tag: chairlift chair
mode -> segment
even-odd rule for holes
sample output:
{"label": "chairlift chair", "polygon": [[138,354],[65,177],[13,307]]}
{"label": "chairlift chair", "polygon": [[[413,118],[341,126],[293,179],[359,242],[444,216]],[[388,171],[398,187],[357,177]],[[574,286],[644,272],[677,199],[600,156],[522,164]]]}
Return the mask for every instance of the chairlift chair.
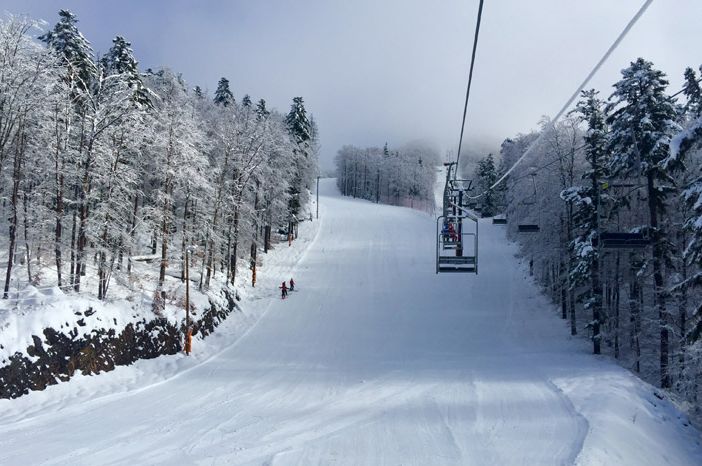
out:
{"label": "chairlift chair", "polygon": [[[437,222],[436,273],[478,273],[478,221],[477,217],[469,216],[466,212],[466,216],[459,217],[460,226],[457,230],[458,237],[454,239],[446,237],[441,228],[446,221],[445,216],[438,216]],[[474,225],[473,231],[468,231],[468,224],[463,220],[471,220]]]}
{"label": "chairlift chair", "polygon": [[[455,166],[455,162],[447,164],[446,179],[443,195],[443,214],[437,218],[436,243],[436,273],[477,273],[478,239],[478,219],[467,210],[466,205],[467,198],[466,193],[472,189],[472,181],[452,179],[450,174]],[[468,220],[473,221],[474,228],[470,229]]]}
{"label": "chairlift chair", "polygon": [[650,238],[647,237],[642,233],[610,232],[602,232],[599,236],[599,242],[597,237],[593,242],[594,247],[600,246],[604,249],[642,249],[647,247],[651,243]]}

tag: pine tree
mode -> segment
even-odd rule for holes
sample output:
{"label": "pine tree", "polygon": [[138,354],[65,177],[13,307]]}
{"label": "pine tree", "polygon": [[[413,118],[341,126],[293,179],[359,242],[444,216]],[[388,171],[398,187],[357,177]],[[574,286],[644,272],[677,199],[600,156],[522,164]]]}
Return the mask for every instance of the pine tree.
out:
{"label": "pine tree", "polygon": [[270,113],[266,108],[266,103],[264,99],[260,99],[257,104],[256,108],[256,112],[257,118],[259,121],[267,119],[270,114]]}
{"label": "pine tree", "polygon": [[78,21],[75,15],[69,11],[63,9],[59,11],[59,22],[53,27],[55,28],[38,38],[44,42],[50,47],[57,51],[66,61],[69,71],[78,81],[78,87],[84,91],[89,89],[97,73],[97,67],[93,58],[94,54],[90,44],[80,32],[77,28],[76,24]]}
{"label": "pine tree", "polygon": [[195,86],[193,89],[194,94],[197,99],[202,99],[204,98],[204,94],[200,86]]}
{"label": "pine tree", "polygon": [[229,82],[226,78],[222,77],[219,81],[213,100],[215,104],[220,105],[227,107],[235,103],[234,97],[231,91],[229,86]]}
{"label": "pine tree", "polygon": [[483,217],[492,217],[497,213],[496,194],[490,187],[496,182],[498,178],[493,156],[490,152],[490,154],[478,162],[477,174],[480,190],[485,192],[482,201],[481,212]]}
{"label": "pine tree", "polygon": [[286,118],[286,123],[289,131],[298,145],[302,145],[311,139],[310,131],[311,127],[307,115],[302,97],[295,97],[291,106],[291,109]]}
{"label": "pine tree", "polygon": [[658,312],[660,335],[660,367],[661,387],[670,387],[669,360],[669,316],[666,307],[666,294],[663,267],[668,253],[661,216],[665,213],[665,201],[669,191],[664,184],[672,182],[669,171],[677,167],[677,160],[669,158],[669,145],[671,137],[678,132],[676,108],[671,98],[664,93],[668,83],[663,72],[654,69],[652,63],[640,58],[622,71],[622,79],[614,85],[615,89],[608,108],[613,112],[606,121],[611,125],[612,134],[609,147],[613,155],[610,167],[614,175],[642,175],[646,180],[649,221],[647,229],[652,239],[652,264],[655,287],[654,304]]}
{"label": "pine tree", "polygon": [[307,116],[302,97],[295,97],[290,111],[285,120],[288,131],[297,147],[293,150],[295,154],[292,180],[290,188],[290,198],[289,207],[291,215],[297,215],[303,202],[301,198],[303,191],[308,163],[309,153],[309,142],[311,138],[311,126]]}
{"label": "pine tree", "polygon": [[242,101],[242,105],[246,108],[247,108],[251,107],[252,103],[250,96],[247,94],[243,97]]}
{"label": "pine tree", "polygon": [[695,72],[692,68],[688,67],[684,73],[685,83],[683,89],[683,93],[687,100],[685,107],[685,111],[693,118],[699,117],[702,113],[702,90],[699,81]]}
{"label": "pine tree", "polygon": [[135,58],[131,47],[131,43],[126,41],[122,36],[116,36],[113,40],[113,45],[107,54],[103,57],[102,62],[107,74],[115,73],[125,75],[127,82],[133,93],[133,99],[137,104],[149,106],[151,105],[148,92],[142,81],[141,77],[138,70],[138,63]]}
{"label": "pine tree", "polygon": [[[685,109],[688,122],[684,130],[675,136],[671,144],[671,158],[682,161],[689,157],[693,152],[699,152],[702,148],[702,94],[696,74],[690,67],[685,70],[685,85],[683,91],[687,99]],[[695,167],[692,175],[692,179],[685,187],[682,193],[682,197],[689,209],[683,227],[690,235],[684,251],[684,259],[687,264],[695,264],[702,267],[702,175],[699,167]],[[702,341],[702,305],[698,305],[693,311],[688,327],[683,335],[686,341],[691,344]],[[684,293],[689,287],[702,287],[702,272],[698,272],[675,286],[676,290]]]}
{"label": "pine tree", "polygon": [[602,294],[602,287],[600,279],[600,261],[599,252],[594,241],[600,235],[599,214],[601,199],[600,186],[604,178],[608,155],[607,148],[607,130],[604,111],[604,102],[598,98],[598,92],[593,89],[582,92],[582,100],[578,103],[575,111],[583,122],[587,122],[588,128],[585,138],[585,156],[589,166],[582,178],[590,182],[584,186],[574,186],[563,191],[560,196],[566,202],[571,201],[575,208],[574,219],[578,233],[569,246],[576,260],[574,266],[570,271],[571,283],[577,286],[587,283],[591,286],[585,297],[585,309],[591,311],[592,319],[589,326],[592,331],[593,347],[593,354],[601,354]]}

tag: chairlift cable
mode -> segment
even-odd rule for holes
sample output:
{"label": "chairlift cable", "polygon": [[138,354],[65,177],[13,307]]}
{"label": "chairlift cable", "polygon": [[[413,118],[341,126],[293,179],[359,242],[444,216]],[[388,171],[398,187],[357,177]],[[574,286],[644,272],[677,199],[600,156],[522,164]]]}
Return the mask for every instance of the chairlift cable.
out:
{"label": "chairlift cable", "polygon": [[457,156],[456,161],[456,170],[454,173],[454,181],[457,177],[458,167],[458,163],[460,159],[463,137],[467,112],[467,109],[472,81],[477,47],[480,27],[483,7],[484,0],[480,0],[476,24],[470,66],[463,113]]}
{"label": "chairlift cable", "polygon": [[[573,102],[579,95],[582,90],[599,70],[604,63],[615,50],[652,3],[654,0],[646,0],[622,31],[613,43],[580,85],[550,122],[551,125],[555,125]],[[527,148],[526,150],[504,174],[494,183],[483,192],[474,196],[469,196],[469,199],[477,199],[482,197],[488,192],[492,190],[507,178],[507,177],[525,158],[531,154],[534,149],[542,140],[548,130],[544,130]]]}

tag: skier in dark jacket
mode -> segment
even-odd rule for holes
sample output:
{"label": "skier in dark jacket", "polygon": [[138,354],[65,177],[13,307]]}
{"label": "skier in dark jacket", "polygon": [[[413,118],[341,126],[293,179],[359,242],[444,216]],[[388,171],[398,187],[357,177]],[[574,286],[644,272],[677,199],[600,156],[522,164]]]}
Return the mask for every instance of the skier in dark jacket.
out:
{"label": "skier in dark jacket", "polygon": [[292,291],[294,291],[295,282],[294,281],[292,277],[291,276],[289,290]]}
{"label": "skier in dark jacket", "polygon": [[285,299],[287,295],[287,288],[286,283],[287,282],[283,281],[281,287],[280,286],[281,291],[282,299]]}

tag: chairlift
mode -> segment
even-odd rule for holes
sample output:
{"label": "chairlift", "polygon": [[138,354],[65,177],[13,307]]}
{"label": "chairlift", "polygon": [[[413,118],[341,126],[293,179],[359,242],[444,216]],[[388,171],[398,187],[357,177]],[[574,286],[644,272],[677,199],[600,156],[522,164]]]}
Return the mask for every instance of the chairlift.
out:
{"label": "chairlift", "polygon": [[[478,218],[466,213],[465,216],[459,217],[457,230],[455,236],[451,236],[444,234],[443,225],[447,222],[445,216],[438,216],[437,222],[436,273],[477,273],[478,245]],[[463,220],[471,220],[475,228],[469,231],[468,224]]]}
{"label": "chairlift", "polygon": [[537,193],[535,181],[536,173],[529,173],[532,178],[533,193],[528,197],[520,202],[521,205],[535,205],[537,200]]}
{"label": "chairlift", "polygon": [[[464,201],[467,201],[465,194],[472,189],[472,180],[456,180],[451,178],[452,167],[456,166],[454,162],[447,164],[446,179],[443,197],[443,214],[437,218],[436,245],[436,273],[477,273],[478,219],[469,212]],[[473,222],[474,228],[470,228],[469,220]]]}
{"label": "chairlift", "polygon": [[593,246],[600,246],[604,249],[642,249],[651,244],[650,238],[646,237],[643,233],[607,232],[603,232],[599,234],[599,239],[594,237]]}

